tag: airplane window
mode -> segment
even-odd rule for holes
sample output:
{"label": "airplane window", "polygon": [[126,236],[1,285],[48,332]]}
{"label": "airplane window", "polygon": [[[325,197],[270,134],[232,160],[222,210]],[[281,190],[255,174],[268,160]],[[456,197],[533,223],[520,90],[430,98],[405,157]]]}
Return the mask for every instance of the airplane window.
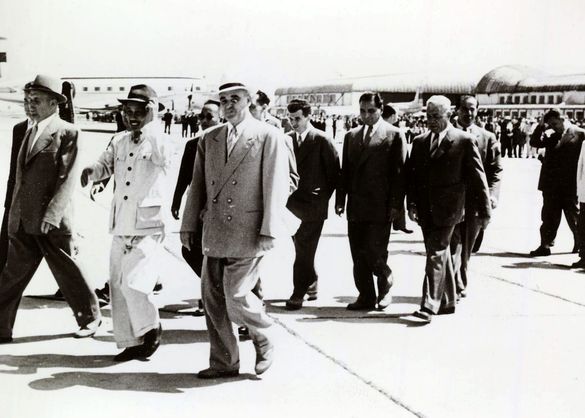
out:
{"label": "airplane window", "polygon": [[88,91],[88,87],[83,87],[83,91],[86,92]]}
{"label": "airplane window", "polygon": [[94,91],[98,92],[102,89],[100,87],[94,87]]}
{"label": "airplane window", "polygon": [[107,91],[112,91],[112,87],[107,87]]}
{"label": "airplane window", "polygon": [[125,87],[119,87],[119,91],[125,91]]}

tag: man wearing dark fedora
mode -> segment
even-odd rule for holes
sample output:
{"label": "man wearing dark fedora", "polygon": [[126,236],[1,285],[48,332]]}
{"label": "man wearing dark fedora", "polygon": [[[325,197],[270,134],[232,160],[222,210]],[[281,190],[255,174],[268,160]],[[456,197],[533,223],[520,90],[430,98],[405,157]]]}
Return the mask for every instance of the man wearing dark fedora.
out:
{"label": "man wearing dark fedora", "polygon": [[170,166],[175,149],[174,141],[166,134],[160,132],[160,127],[156,126],[156,113],[165,107],[158,102],[156,93],[151,87],[142,84],[131,87],[127,98],[118,100],[123,104],[123,113],[128,130],[114,135],[108,147],[93,165],[86,167],[81,173],[81,183],[84,188],[91,181],[99,181],[113,176],[116,185],[112,202],[109,229],[113,237],[110,258],[110,296],[114,335],[118,347],[125,349],[114,358],[115,362],[147,358],[158,349],[162,332],[157,306],[150,300],[153,289],[159,277],[160,254],[164,237],[165,217],[164,201],[167,170]]}
{"label": "man wearing dark fedora", "polygon": [[240,364],[239,351],[232,323],[248,327],[256,352],[255,373],[261,375],[272,365],[274,348],[269,329],[272,323],[265,311],[262,301],[252,290],[258,281],[260,265],[264,255],[274,247],[276,238],[290,236],[285,219],[290,188],[289,153],[283,133],[276,128],[254,118],[249,111],[251,96],[247,87],[240,83],[227,83],[219,87],[220,106],[228,122],[207,130],[198,144],[193,175],[181,226],[181,243],[189,250],[198,244],[198,230],[203,227],[202,246],[204,257],[202,276],[202,293],[210,343],[210,367],[199,372],[197,377],[205,379],[238,376]]}
{"label": "man wearing dark fedora", "polygon": [[65,299],[72,309],[76,320],[80,328],[74,336],[79,337],[93,336],[101,321],[98,301],[76,259],[72,237],[73,194],[78,150],[77,146],[79,133],[78,129],[58,117],[58,106],[67,99],[61,93],[61,80],[45,75],[39,75],[25,86],[25,101],[34,124],[27,132],[18,155],[15,182],[8,222],[9,245],[6,265],[0,275],[0,342],[12,342],[12,333],[18,306],[23,293],[44,257]]}

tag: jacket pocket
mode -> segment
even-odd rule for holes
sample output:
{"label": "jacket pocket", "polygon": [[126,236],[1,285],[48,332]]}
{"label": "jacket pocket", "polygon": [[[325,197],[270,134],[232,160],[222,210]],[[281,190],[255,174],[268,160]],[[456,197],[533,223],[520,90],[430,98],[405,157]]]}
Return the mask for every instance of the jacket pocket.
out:
{"label": "jacket pocket", "polygon": [[144,199],[137,208],[136,217],[136,229],[151,228],[161,227],[164,226],[162,216],[162,205],[160,199]]}

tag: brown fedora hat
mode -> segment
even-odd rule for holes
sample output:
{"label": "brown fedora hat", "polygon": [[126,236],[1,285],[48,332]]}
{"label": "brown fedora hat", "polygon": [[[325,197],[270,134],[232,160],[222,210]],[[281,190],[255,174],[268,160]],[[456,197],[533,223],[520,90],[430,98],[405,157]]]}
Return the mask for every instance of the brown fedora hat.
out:
{"label": "brown fedora hat", "polygon": [[34,80],[26,84],[24,90],[27,91],[33,91],[33,90],[46,92],[58,99],[59,103],[63,103],[67,102],[67,97],[60,93],[62,89],[62,83],[60,79],[46,75],[40,74],[36,76]]}
{"label": "brown fedora hat", "polygon": [[128,94],[128,97],[123,99],[118,99],[119,102],[123,104],[130,102],[147,104],[151,102],[157,101],[158,103],[158,111],[162,111],[165,107],[163,104],[158,101],[158,97],[154,89],[147,85],[143,84],[132,86]]}

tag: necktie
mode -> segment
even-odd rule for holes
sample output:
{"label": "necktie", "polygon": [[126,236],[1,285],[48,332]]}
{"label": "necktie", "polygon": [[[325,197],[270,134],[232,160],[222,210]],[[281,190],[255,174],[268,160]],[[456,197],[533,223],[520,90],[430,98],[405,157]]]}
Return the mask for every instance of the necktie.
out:
{"label": "necktie", "polygon": [[371,127],[373,126],[368,125],[368,129],[367,130],[364,138],[363,139],[362,146],[366,147],[369,143],[371,138],[373,128]]}
{"label": "necktie", "polygon": [[227,143],[227,156],[229,157],[237,141],[237,132],[236,127],[233,127],[233,128],[228,136]]}
{"label": "necktie", "polygon": [[301,142],[301,138],[300,134],[296,133],[296,138],[297,139],[293,140],[293,147],[295,155],[295,157],[298,153],[300,148]]}
{"label": "necktie", "polygon": [[29,155],[32,150],[34,143],[34,139],[37,133],[38,129],[38,125],[34,124],[29,131],[29,134],[27,140],[27,156]]}
{"label": "necktie", "polygon": [[434,155],[438,148],[439,142],[439,134],[437,134],[435,133],[432,138],[431,142],[430,153],[431,157],[434,156]]}

